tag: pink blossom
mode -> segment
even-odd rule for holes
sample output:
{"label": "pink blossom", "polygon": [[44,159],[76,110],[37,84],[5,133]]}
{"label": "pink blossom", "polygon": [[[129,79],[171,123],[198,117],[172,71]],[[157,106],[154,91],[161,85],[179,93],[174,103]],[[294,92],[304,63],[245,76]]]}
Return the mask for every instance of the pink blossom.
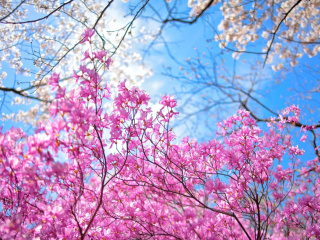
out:
{"label": "pink blossom", "polygon": [[305,134],[301,137],[300,141],[303,142],[305,142],[306,138],[307,140],[307,135]]}
{"label": "pink blossom", "polygon": [[59,74],[55,73],[53,73],[50,78],[48,84],[49,84],[55,88],[58,86],[59,86],[59,82],[60,78]]}
{"label": "pink blossom", "polygon": [[176,107],[177,103],[175,99],[171,96],[169,95],[165,95],[162,97],[162,101],[161,99],[160,104],[163,104],[161,105],[166,106],[172,108]]}
{"label": "pink blossom", "polygon": [[[120,81],[115,97],[109,98],[111,90],[96,71],[109,61],[104,62],[106,52],[96,53],[92,59],[87,51],[86,64],[81,66],[74,76],[77,80],[72,89],[60,87],[56,91],[55,99],[50,106],[50,119],[41,123],[34,132],[28,135],[20,129],[13,128],[5,132],[0,131],[0,236],[4,239],[138,239],[142,238],[173,239],[239,239],[256,238],[283,239],[316,238],[320,237],[318,224],[320,220],[319,161],[317,157],[306,163],[298,160],[305,152],[293,145],[294,139],[273,126],[260,128],[248,112],[243,110],[218,124],[223,134],[206,142],[199,142],[186,136],[179,142],[170,123],[178,113],[174,110],[178,103],[172,96],[166,95],[161,100],[162,108],[156,114],[151,111],[149,95],[137,87],[127,87],[125,81]],[[294,113],[294,118],[301,114],[296,107],[290,107],[283,112],[279,125],[283,127],[290,120],[288,114]],[[59,74],[53,74],[50,79],[51,86],[58,86]],[[102,106],[107,102],[114,107],[108,110]],[[85,35],[90,44],[91,32]],[[283,168],[284,161],[289,163]]]}
{"label": "pink blossom", "polygon": [[91,58],[90,55],[89,50],[86,50],[84,54],[84,58],[80,61],[83,61],[89,58]]}
{"label": "pink blossom", "polygon": [[104,61],[103,58],[107,55],[107,51],[103,50],[102,50],[96,53],[94,53],[95,58],[99,59],[102,63]]}
{"label": "pink blossom", "polygon": [[105,62],[106,65],[108,70],[109,70],[110,65],[112,62],[111,58],[109,57]]}
{"label": "pink blossom", "polygon": [[81,44],[86,42],[87,41],[91,41],[92,36],[94,35],[95,31],[94,29],[88,29],[81,35],[83,38],[84,39],[80,42]]}

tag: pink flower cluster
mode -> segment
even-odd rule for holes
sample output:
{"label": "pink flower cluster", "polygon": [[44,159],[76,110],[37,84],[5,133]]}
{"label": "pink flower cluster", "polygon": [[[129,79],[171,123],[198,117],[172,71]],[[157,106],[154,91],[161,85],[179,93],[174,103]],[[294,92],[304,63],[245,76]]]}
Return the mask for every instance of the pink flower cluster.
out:
{"label": "pink flower cluster", "polygon": [[[278,130],[271,127],[266,131],[260,129],[247,111],[239,110],[237,114],[219,124],[222,140],[214,139],[203,144],[185,137],[181,143],[176,142],[170,123],[178,113],[175,109],[177,102],[172,96],[164,96],[161,101],[162,109],[154,116],[149,105],[149,95],[135,87],[128,89],[124,81],[119,84],[117,96],[111,100],[109,86],[103,86],[101,77],[96,70],[105,64],[106,51],[95,52],[84,52],[84,60],[91,65],[83,65],[74,76],[78,85],[66,94],[66,90],[58,86],[59,74],[52,74],[50,84],[57,88],[56,97],[50,108],[51,120],[39,126],[34,135],[28,136],[21,130],[13,128],[0,135],[0,235],[2,239],[281,239],[320,238],[320,213],[319,168],[312,172],[306,170],[317,166],[319,162],[311,161],[302,170],[299,178],[296,173],[300,158],[304,151],[291,145],[291,136],[282,136]],[[114,107],[111,112],[102,107],[104,101],[112,101]],[[87,42],[93,36],[92,31],[87,31],[84,36]],[[291,163],[285,169],[281,164],[284,159]]]}

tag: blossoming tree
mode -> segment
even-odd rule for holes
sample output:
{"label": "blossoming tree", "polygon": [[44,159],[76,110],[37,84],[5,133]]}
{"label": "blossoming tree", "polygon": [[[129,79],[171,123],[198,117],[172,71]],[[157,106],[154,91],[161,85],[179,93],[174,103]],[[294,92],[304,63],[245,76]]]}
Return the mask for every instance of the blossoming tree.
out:
{"label": "blossoming tree", "polygon": [[[101,68],[109,66],[110,58],[104,50],[97,51],[89,41],[94,31],[88,30],[82,43],[89,43],[90,47],[84,54],[83,65],[72,75],[78,86],[68,91],[60,85],[60,74],[52,74],[49,83],[56,92],[55,99],[50,106],[50,120],[39,124],[34,134],[28,135],[20,129],[14,128],[1,133],[0,140],[0,234],[2,239],[271,239],[297,239],[303,236],[307,239],[320,237],[319,223],[320,219],[319,164],[318,159],[306,163],[300,159],[304,151],[291,144],[291,136],[281,133],[281,128],[288,122],[299,123],[300,110],[293,105],[283,111],[280,122],[271,122],[266,130],[259,128],[248,112],[243,110],[219,124],[218,138],[201,144],[186,137],[179,144],[175,140],[175,135],[169,124],[177,115],[175,98],[168,96],[162,96],[160,111],[154,112],[149,108],[149,95],[136,87],[128,88],[125,81],[119,83],[116,97],[111,97],[109,85],[101,81]],[[109,110],[103,107],[106,101],[113,102],[113,109]]]}
{"label": "blossoming tree", "polygon": [[[66,1],[27,0],[17,1],[0,1],[0,46],[0,107],[3,120],[11,120],[34,124],[40,119],[45,120],[48,116],[48,106],[52,99],[51,91],[47,83],[51,74],[56,71],[60,73],[61,86],[73,84],[72,72],[77,66],[72,64],[80,61],[80,52],[85,51],[80,43],[83,39],[81,33],[88,28],[96,30],[95,41],[99,48],[114,54],[112,69],[109,75],[110,86],[116,85],[119,78],[126,78],[129,84],[139,86],[144,80],[152,75],[152,70],[142,62],[142,55],[137,49],[132,47],[147,42],[151,35],[141,30],[134,31],[133,27],[140,24],[135,20],[144,9],[144,4],[140,5],[132,12],[133,16],[121,17],[128,13],[122,7],[119,0],[102,2],[93,0],[87,1],[72,0]],[[129,62],[131,67],[140,71],[128,73]],[[24,107],[31,103],[31,107]],[[69,69],[63,68],[68,65]],[[135,38],[138,34],[139,39]]]}
{"label": "blossoming tree", "polygon": [[[133,30],[133,25],[140,16],[153,20],[160,29],[152,29],[151,34],[144,31],[138,36],[139,40],[146,41],[150,38],[155,44],[171,23],[175,25],[179,24],[192,25],[202,20],[205,26],[205,31],[213,33],[207,41],[217,42],[221,49],[233,52],[235,58],[244,53],[263,55],[263,62],[273,64],[272,68],[276,71],[290,69],[298,64],[298,59],[306,55],[310,57],[316,57],[319,51],[319,1],[285,0],[281,1],[253,2],[244,0],[234,1],[192,0],[184,2],[173,0],[153,1],[149,0],[137,1],[121,0],[104,2],[92,0],[83,2],[79,0],[59,1],[32,0],[12,1],[2,0],[0,7],[0,35],[2,40],[0,44],[0,54],[1,60],[15,70],[19,78],[14,81],[8,81],[12,78],[5,69],[0,72],[2,103],[0,107],[6,103],[5,98],[9,95],[15,97],[11,102],[15,104],[25,103],[27,99],[36,99],[45,102],[40,106],[34,107],[28,113],[20,112],[16,118],[21,121],[31,121],[36,118],[37,114],[41,108],[46,108],[45,103],[50,101],[50,95],[45,87],[47,77],[54,71],[59,71],[63,73],[62,79],[66,82],[70,76],[68,70],[62,68],[68,63],[77,61],[78,52],[82,50],[79,46],[81,39],[73,37],[87,28],[96,29],[99,47],[117,54],[113,59],[117,63],[117,67],[112,71],[113,79],[124,76],[132,83],[137,83],[132,76],[127,74],[123,66],[136,61],[142,70],[144,68],[140,54],[129,49],[132,42],[137,43],[131,35]],[[312,92],[318,91],[318,80],[305,85],[302,94],[307,95]],[[136,79],[143,79],[151,74],[149,68],[140,71]],[[33,77],[25,81],[20,79],[20,74]],[[190,69],[202,70],[203,66],[195,64]],[[241,88],[245,81],[244,76],[240,75],[238,80],[242,77]],[[126,20],[119,17],[123,15],[131,15]],[[273,61],[274,56],[279,57],[281,61]],[[13,116],[6,114],[5,119],[12,119]],[[231,77],[224,73],[220,78]],[[311,66],[316,72],[319,67]],[[119,2],[128,2],[120,6]],[[117,16],[111,18],[112,13]],[[247,94],[249,89],[244,89]],[[220,16],[217,20],[214,16]]]}

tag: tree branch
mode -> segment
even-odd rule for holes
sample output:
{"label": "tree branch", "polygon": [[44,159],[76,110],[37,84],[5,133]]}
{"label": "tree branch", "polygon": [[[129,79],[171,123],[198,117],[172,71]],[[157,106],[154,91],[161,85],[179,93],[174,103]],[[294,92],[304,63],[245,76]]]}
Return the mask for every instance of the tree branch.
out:
{"label": "tree branch", "polygon": [[210,0],[206,6],[193,20],[189,21],[184,20],[180,18],[170,18],[170,19],[168,18],[163,21],[163,23],[172,22],[179,22],[183,23],[190,24],[190,25],[196,22],[204,13],[212,4],[214,1],[215,0]]}
{"label": "tree branch", "polygon": [[102,17],[104,13],[110,6],[114,0],[110,0],[109,2],[101,12],[94,25],[92,29],[96,29],[96,27],[98,23]]}
{"label": "tree branch", "polygon": [[7,18],[19,8],[26,0],[24,0],[20,2],[9,14],[1,18],[0,21],[1,22]]}
{"label": "tree branch", "polygon": [[271,34],[273,35],[272,38],[270,45],[268,47],[266,54],[266,56],[263,66],[264,67],[268,58],[272,45],[275,39],[275,36],[281,25],[290,13],[302,0],[298,0],[288,11],[289,12],[286,12],[284,16],[281,20],[274,32]]}
{"label": "tree branch", "polygon": [[51,101],[44,100],[37,97],[31,96],[24,94],[24,91],[26,90],[18,90],[14,88],[12,88],[0,87],[0,91],[7,92],[11,92],[26,98],[32,99],[47,103],[50,103]]}
{"label": "tree branch", "polygon": [[125,33],[124,34],[119,43],[115,49],[112,55],[111,54],[111,58],[116,52],[125,38],[125,36],[126,36],[128,32],[130,27],[131,27],[133,23],[139,15],[149,2],[151,0],[147,0],[143,6],[139,9],[130,23],[126,29]]}
{"label": "tree branch", "polygon": [[71,0],[69,1],[65,3],[64,3],[57,8],[55,9],[47,15],[43,17],[38,19],[25,21],[15,22],[2,21],[3,19],[0,20],[0,23],[11,24],[15,24],[13,25],[19,24],[23,24],[36,22],[46,19],[56,12],[60,10],[60,9],[74,1],[75,0]]}

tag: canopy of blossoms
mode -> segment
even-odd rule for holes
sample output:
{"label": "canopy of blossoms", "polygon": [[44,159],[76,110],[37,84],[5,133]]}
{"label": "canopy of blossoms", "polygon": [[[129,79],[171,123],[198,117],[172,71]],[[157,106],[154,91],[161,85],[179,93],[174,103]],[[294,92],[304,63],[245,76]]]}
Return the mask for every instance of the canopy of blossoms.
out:
{"label": "canopy of blossoms", "polygon": [[[101,80],[100,69],[104,67],[108,70],[111,59],[106,51],[95,49],[91,42],[94,31],[86,30],[82,44],[89,44],[89,48],[83,55],[82,65],[73,75],[77,85],[68,91],[60,85],[60,74],[52,73],[49,83],[56,92],[55,99],[50,106],[50,119],[38,125],[34,134],[28,135],[18,128],[13,128],[0,134],[0,234],[2,239],[268,239],[300,239],[302,235],[305,239],[320,238],[320,223],[319,160],[301,161],[304,151],[292,145],[291,136],[281,131],[287,122],[299,124],[300,110],[294,106],[288,107],[264,129],[259,128],[249,112],[240,110],[233,116],[220,123],[216,139],[201,143],[186,137],[180,142],[175,141],[175,134],[169,123],[178,115],[176,99],[167,95],[162,97],[160,111],[154,112],[149,106],[150,95],[136,87],[129,88],[124,81],[120,82],[116,97],[111,96],[109,84]],[[113,109],[103,108],[105,102],[112,102]],[[302,126],[305,130],[313,126]]]}

